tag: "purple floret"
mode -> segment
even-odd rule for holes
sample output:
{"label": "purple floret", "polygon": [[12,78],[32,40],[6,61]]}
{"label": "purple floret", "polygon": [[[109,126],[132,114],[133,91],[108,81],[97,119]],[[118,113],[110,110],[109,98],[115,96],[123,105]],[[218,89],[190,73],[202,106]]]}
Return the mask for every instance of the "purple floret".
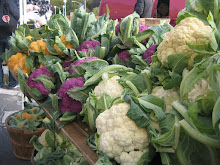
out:
{"label": "purple floret", "polygon": [[130,55],[128,50],[123,50],[125,51],[120,52],[118,55],[121,61],[123,61],[125,64],[127,62],[131,55]]}
{"label": "purple floret", "polygon": [[120,31],[120,23],[118,23],[115,27],[115,35],[118,36],[118,34]]}
{"label": "purple floret", "polygon": [[[89,58],[81,59],[74,62],[73,65],[76,66],[81,65],[83,62],[95,60],[100,59],[97,57],[91,57]],[[72,68],[72,67],[70,67],[69,72],[71,76],[73,71]]]}
{"label": "purple floret", "polygon": [[57,94],[62,99],[60,100],[59,101],[59,107],[63,115],[66,111],[70,111],[76,113],[77,113],[81,112],[82,108],[82,103],[79,101],[72,99],[67,93],[69,90],[75,87],[83,87],[84,85],[84,78],[82,77],[78,77],[80,78],[72,78],[66,81],[61,85],[59,90]]}
{"label": "purple floret", "polygon": [[64,61],[62,65],[63,68],[66,68],[70,66],[70,65],[74,62],[70,60],[73,59],[71,57],[67,57]]}
{"label": "purple floret", "polygon": [[33,79],[39,76],[40,75],[45,75],[49,77],[51,77],[55,79],[55,78],[51,73],[46,70],[49,69],[45,66],[44,66],[40,68],[39,68],[32,72],[30,76],[27,79],[27,84],[31,89],[36,88],[43,94],[41,95],[47,95],[52,91],[50,91],[45,88],[43,83],[34,81]]}
{"label": "purple floret", "polygon": [[142,22],[139,30],[139,34],[140,33],[148,29],[148,27],[144,24]]}
{"label": "purple floret", "polygon": [[88,53],[88,49],[91,48],[89,49],[94,49],[95,51],[96,47],[97,46],[101,46],[100,42],[93,40],[88,40],[90,41],[85,41],[81,44],[77,50],[77,52],[82,51]]}
{"label": "purple floret", "polygon": [[151,57],[152,56],[154,52],[156,47],[158,44],[154,44],[150,46],[145,52],[143,56],[144,59],[150,63],[152,62]]}

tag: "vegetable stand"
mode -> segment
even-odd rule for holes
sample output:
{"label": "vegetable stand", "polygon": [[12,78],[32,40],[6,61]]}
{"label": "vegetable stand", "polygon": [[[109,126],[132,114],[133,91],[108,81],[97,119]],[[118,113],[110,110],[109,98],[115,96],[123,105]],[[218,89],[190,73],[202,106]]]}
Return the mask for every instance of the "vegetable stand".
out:
{"label": "vegetable stand", "polygon": [[[95,151],[91,150],[87,144],[86,145],[86,140],[88,136],[93,134],[93,133],[90,129],[87,124],[86,124],[81,121],[75,121],[68,124],[61,128],[61,130],[63,133],[77,148],[87,160],[91,165],[94,165],[98,159],[98,156]],[[52,115],[49,112],[50,109],[51,111],[51,107],[43,107],[43,109],[48,117],[52,119]],[[55,121],[56,126],[60,125],[60,123],[57,119],[57,121]]]}

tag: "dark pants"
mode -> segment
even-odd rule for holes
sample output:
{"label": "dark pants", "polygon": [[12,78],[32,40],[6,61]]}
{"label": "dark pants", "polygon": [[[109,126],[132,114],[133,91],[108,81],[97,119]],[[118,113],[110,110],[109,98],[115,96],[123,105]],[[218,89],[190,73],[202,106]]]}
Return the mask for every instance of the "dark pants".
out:
{"label": "dark pants", "polygon": [[[8,40],[11,38],[8,38],[4,39],[0,39],[0,57],[5,51],[5,49],[9,49]],[[9,71],[9,85],[7,86],[11,87],[15,87],[13,86],[17,85],[17,82],[10,70]],[[0,58],[0,87],[3,87],[4,83],[3,79],[4,75],[3,72],[2,63],[3,61],[1,57]]]}

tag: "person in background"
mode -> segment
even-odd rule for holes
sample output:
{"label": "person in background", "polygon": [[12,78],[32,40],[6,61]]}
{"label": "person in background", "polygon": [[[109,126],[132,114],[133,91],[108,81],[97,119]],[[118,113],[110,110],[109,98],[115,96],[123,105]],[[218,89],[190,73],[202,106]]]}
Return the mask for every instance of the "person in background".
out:
{"label": "person in background", "polygon": [[[19,18],[19,10],[16,3],[15,4],[14,0],[0,0],[0,87],[3,88],[4,86],[4,82],[3,78],[4,76],[3,69],[2,65],[3,61],[1,57],[1,55],[6,51],[4,50],[9,49],[9,45],[8,42],[10,39],[10,37],[17,27],[17,25]],[[14,77],[14,76],[9,70],[9,83],[7,87],[9,89],[14,88],[18,83]]]}
{"label": "person in background", "polygon": [[134,10],[135,11],[140,15],[140,18],[149,18],[151,17],[153,5],[152,0],[137,0],[137,4],[136,2]]}

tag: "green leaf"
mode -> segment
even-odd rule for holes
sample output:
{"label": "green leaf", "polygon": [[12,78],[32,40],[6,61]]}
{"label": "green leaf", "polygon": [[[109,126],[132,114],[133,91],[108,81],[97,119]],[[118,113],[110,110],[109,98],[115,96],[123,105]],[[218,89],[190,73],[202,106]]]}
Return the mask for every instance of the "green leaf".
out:
{"label": "green leaf", "polygon": [[98,21],[94,22],[92,26],[90,27],[92,28],[89,28],[86,34],[86,40],[92,40],[98,38],[101,34],[105,32],[107,25],[105,22],[109,19],[108,18],[105,14],[101,16],[96,20]]}
{"label": "green leaf", "polygon": [[182,76],[181,75],[174,72],[172,74],[171,72],[171,77],[168,81],[164,86],[164,90],[173,89],[171,88],[179,87],[181,83],[182,79]]}
{"label": "green leaf", "polygon": [[111,96],[105,93],[104,93],[101,98],[97,101],[96,106],[96,108],[99,112],[100,113],[106,110],[107,109],[108,109],[112,106],[114,99],[115,98],[111,98]]}
{"label": "green leaf", "polygon": [[73,44],[73,48],[77,50],[77,49],[79,46],[79,41],[77,36],[73,29],[70,27],[67,32],[66,35],[66,42],[68,42],[72,44]]}
{"label": "green leaf", "polygon": [[182,120],[179,122],[181,126],[185,131],[186,132],[193,138],[198,141],[211,147],[218,148],[220,148],[220,140],[215,138],[210,137],[204,134],[203,134],[197,130],[191,127],[186,121],[187,120]]}
{"label": "green leaf", "polygon": [[220,130],[219,126],[220,122],[220,97],[219,97],[214,106],[212,114],[212,125],[216,132],[216,134],[220,136]]}
{"label": "green leaf", "polygon": [[188,112],[189,116],[192,120],[195,125],[201,133],[212,134],[214,134],[214,129],[212,127],[211,122],[211,118],[201,115],[201,111],[198,106],[198,103],[193,103],[188,106]]}
{"label": "green leaf", "polygon": [[48,23],[47,24],[51,29],[55,29],[58,30],[61,36],[65,35],[67,30],[69,29],[70,25],[69,21],[66,17],[61,14],[54,14],[56,15],[52,15]]}
{"label": "green leaf", "polygon": [[54,82],[55,84],[55,79],[52,77],[51,77],[44,75],[40,75],[35,78],[32,79],[37,82],[43,83],[44,87],[48,90],[50,91],[55,88]]}
{"label": "green leaf", "polygon": [[127,111],[127,116],[135,122],[137,126],[139,126],[145,128],[149,125],[150,121],[149,116],[147,116],[143,109],[137,104],[131,96],[127,95],[124,97],[125,103],[126,101],[129,105],[130,103],[130,108],[128,112]]}
{"label": "green leaf", "polygon": [[87,87],[75,87],[71,89],[67,92],[69,96],[75,100],[82,102],[80,103],[85,103],[87,98],[89,97],[89,93],[94,89],[94,86],[91,86]]}
{"label": "green leaf", "polygon": [[183,53],[185,54],[173,54],[167,57],[168,62],[168,66],[173,70],[171,71],[181,74],[183,70],[183,69],[188,67],[188,62],[189,54],[187,53]]}

